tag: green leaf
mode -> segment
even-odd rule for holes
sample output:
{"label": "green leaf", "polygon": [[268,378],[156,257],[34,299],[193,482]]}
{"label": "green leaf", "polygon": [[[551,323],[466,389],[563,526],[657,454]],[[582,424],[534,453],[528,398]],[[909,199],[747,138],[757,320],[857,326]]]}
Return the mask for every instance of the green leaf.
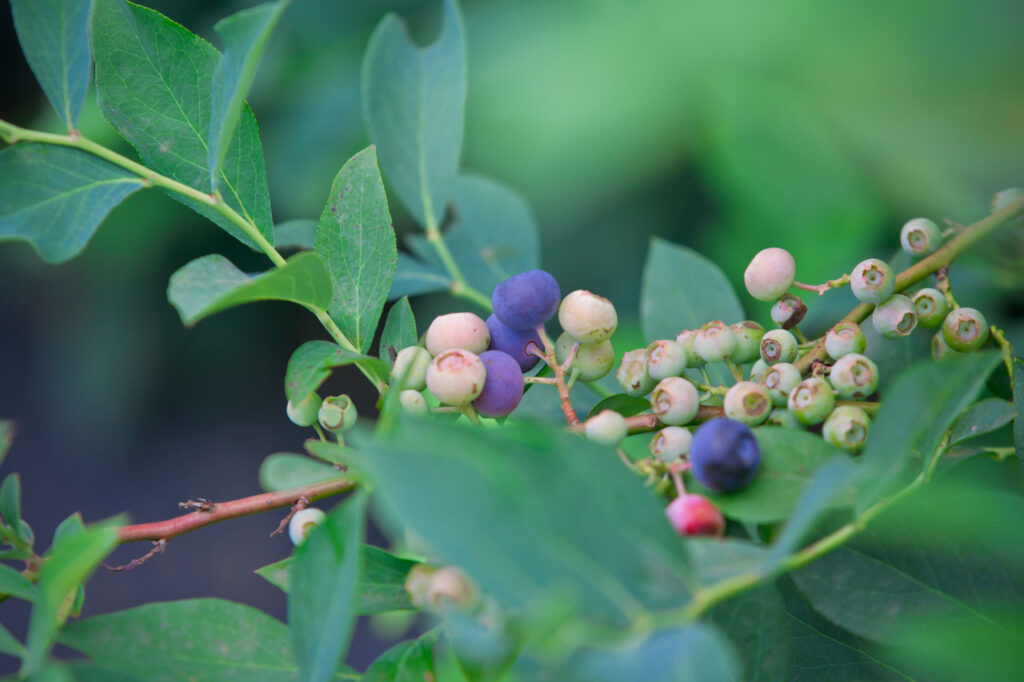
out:
{"label": "green leaf", "polygon": [[633,416],[651,409],[650,401],[647,398],[630,396],[626,394],[615,394],[602,399],[595,404],[593,408],[589,411],[588,416],[592,416],[604,410],[612,410],[624,416]]}
{"label": "green leaf", "polygon": [[978,628],[974,623],[950,622],[927,622],[918,624],[914,630],[906,633],[891,644],[894,648],[893,654],[921,673],[920,679],[941,680],[983,680],[987,682],[1018,682],[1024,669],[1024,619],[1014,613],[1012,626],[1006,631]]}
{"label": "green leaf", "polygon": [[56,528],[53,535],[52,545],[68,537],[84,532],[85,528],[80,512],[74,512],[63,520]]}
{"label": "green leaf", "polygon": [[451,197],[462,145],[466,91],[466,62],[463,21],[456,0],[443,0],[441,33],[435,43],[422,49],[412,41],[402,20],[392,13],[384,17],[371,35],[363,61],[363,97],[364,113],[371,139],[378,147],[383,169],[395,193],[421,225],[439,225],[447,203]]}
{"label": "green leaf", "polygon": [[348,351],[331,342],[318,340],[304,343],[290,357],[286,371],[285,384],[285,392],[288,399],[297,403],[314,391],[329,377],[332,368],[353,364],[359,362],[385,380],[388,375],[387,365],[376,358]]}
{"label": "green leaf", "polygon": [[621,624],[646,609],[665,609],[685,603],[694,579],[682,544],[664,520],[663,504],[646,491],[608,450],[564,431],[536,424],[504,426],[501,430],[464,428],[458,424],[400,419],[388,438],[361,444],[367,467],[377,485],[375,490],[395,519],[434,550],[441,561],[462,567],[494,598],[511,609],[537,607],[552,595],[578,599],[581,614],[601,622]]}
{"label": "green leaf", "polygon": [[333,510],[325,522],[314,528],[304,543],[296,548],[288,607],[288,616],[295,659],[300,669],[300,678],[306,682],[316,682],[329,679],[340,664],[348,647],[356,615],[355,603],[360,576],[362,543],[364,534],[366,499],[364,494],[357,492]]}
{"label": "green leaf", "polygon": [[375,148],[371,146],[352,157],[339,172],[332,185],[330,196],[320,217],[314,241],[314,250],[320,255],[333,283],[333,297],[327,310],[342,330],[363,353],[369,348],[396,271],[397,246],[377,161]]}
{"label": "green leaf", "polygon": [[[824,442],[820,436],[803,431],[778,427],[761,427],[753,431],[761,448],[761,460],[757,475],[749,486],[733,493],[720,493],[708,490],[694,481],[693,488],[713,500],[725,515],[736,520],[757,523],[771,523],[787,519],[801,496],[808,488],[816,472],[824,462],[835,457],[846,457],[842,452]],[[832,499],[831,505],[850,504],[848,495],[846,499]]]}
{"label": "green leaf", "polygon": [[1013,395],[1013,401],[1015,409],[1015,415],[1013,431],[1015,449],[1022,474],[1024,474],[1024,437],[1024,361],[1020,358],[1014,358],[1012,377]]}
{"label": "green leaf", "polygon": [[790,663],[790,639],[786,630],[786,614],[778,590],[771,584],[755,590],[738,595],[717,605],[708,615],[711,621],[718,626],[735,646],[743,663],[744,673],[742,679],[748,682],[781,682],[789,680],[787,673]]}
{"label": "green leaf", "polygon": [[[212,81],[219,58],[216,48],[156,11],[121,0],[95,0],[91,29],[92,50],[96,68],[96,83],[99,106],[104,115],[137,150],[145,165],[201,192],[210,186],[207,135],[210,128]],[[257,125],[251,110],[245,107],[231,140],[217,181],[226,204],[251,221],[268,241],[272,238],[272,222],[265,166]],[[249,246],[256,246],[243,232],[220,213],[174,192],[171,196],[194,209]]]}
{"label": "green leaf", "polygon": [[118,544],[117,533],[114,523],[86,528],[82,533],[66,534],[48,550],[39,573],[38,586],[38,595],[31,613],[26,642],[27,654],[23,660],[22,673],[28,676],[35,674],[43,668],[55,639],[60,622],[60,612],[69,595],[83,584],[96,567]]}
{"label": "green leaf", "polygon": [[210,315],[242,304],[264,300],[290,301],[309,308],[325,309],[330,299],[330,281],[321,261],[314,253],[302,252],[290,258],[285,266],[254,276],[244,274],[223,256],[213,254],[195,259],[179,269],[171,276],[168,288],[168,299],[177,310],[184,324],[189,327]]}
{"label": "green leaf", "polygon": [[953,445],[977,436],[997,430],[1014,419],[1014,407],[1012,403],[1000,398],[987,398],[976,403],[967,408],[959,417],[951,430],[949,444]]}
{"label": "green leaf", "polygon": [[415,318],[407,297],[403,297],[391,306],[385,322],[381,336],[379,352],[380,358],[390,369],[393,365],[393,355],[404,348],[417,344],[418,340]]}
{"label": "green leaf", "polygon": [[973,401],[1000,360],[999,354],[993,351],[973,353],[942,365],[927,361],[908,370],[898,377],[883,397],[883,406],[872,420],[871,433],[862,456],[861,476],[864,483],[858,491],[857,512],[861,512],[894,488],[914,452],[919,453],[926,466],[933,456],[953,420]]}
{"label": "green leaf", "polygon": [[435,679],[434,662],[434,648],[437,638],[437,631],[431,630],[418,638],[397,643],[379,655],[367,669],[362,682],[418,682]]}
{"label": "green leaf", "polygon": [[216,192],[221,184],[220,170],[237,127],[264,47],[280,16],[291,0],[280,0],[240,11],[219,21],[214,27],[224,44],[224,51],[220,57],[212,78],[212,85],[207,164],[210,170],[210,188]]}
{"label": "green leaf", "polygon": [[23,576],[16,569],[4,564],[0,564],[0,594],[7,595],[29,601],[34,601],[37,593],[36,589],[30,581]]}
{"label": "green leaf", "polygon": [[[398,557],[382,549],[369,545],[364,545],[361,554],[361,565],[357,587],[355,612],[361,615],[400,610],[409,610],[414,608],[404,585],[407,576],[412,567],[420,563],[415,561]],[[292,565],[295,557],[289,557],[282,560],[257,569],[256,573],[286,593],[290,593]]]}
{"label": "green leaf", "polygon": [[310,219],[296,219],[276,224],[274,228],[274,244],[279,250],[284,249],[312,250],[317,226],[317,221]]}
{"label": "green leaf", "polygon": [[339,464],[349,468],[349,475],[351,478],[351,469],[361,466],[362,459],[357,451],[339,443],[314,439],[307,439],[303,444],[306,451],[312,456],[330,463]]}
{"label": "green leaf", "polygon": [[65,261],[80,253],[108,213],[129,195],[144,186],[140,178],[90,154],[76,149],[29,142],[22,142],[0,150],[0,239],[17,239],[28,241],[45,262],[54,263]]}
{"label": "green leaf", "polygon": [[[302,680],[293,661],[288,630],[284,624],[251,607],[218,599],[193,599],[172,602],[154,603],[110,614],[95,616],[66,626],[61,637],[61,642],[87,655],[97,663],[116,671],[136,675],[150,682],[222,682],[229,679],[243,679],[253,682],[281,682]],[[356,679],[352,676],[338,675],[338,679]]]}
{"label": "green leaf", "polygon": [[[708,321],[717,320],[730,324],[741,321],[744,317],[743,308],[733,288],[719,267],[695,251],[655,237],[651,241],[643,271],[640,310],[641,323],[646,341],[673,339],[684,329],[697,329]],[[734,383],[731,376],[723,365],[709,365],[708,370],[715,383]]]}
{"label": "green leaf", "polygon": [[13,442],[16,432],[15,422],[11,420],[0,420],[0,465],[1,467],[9,450]]}
{"label": "green leaf", "polygon": [[287,453],[275,453],[265,458],[259,470],[259,479],[261,487],[268,492],[281,491],[328,481],[345,477],[337,469],[307,456]]}
{"label": "green leaf", "polygon": [[74,128],[84,100],[90,77],[90,58],[88,38],[88,24],[92,0],[12,0],[11,6],[15,28],[26,59],[50,102],[69,130]]}
{"label": "green leaf", "polygon": [[451,277],[440,267],[423,262],[400,251],[397,256],[397,263],[395,279],[388,294],[388,299],[396,299],[401,297],[431,293],[448,290],[453,284]]}
{"label": "green leaf", "polygon": [[14,657],[22,657],[25,653],[25,649],[21,642],[16,639],[3,625],[0,625],[0,654],[5,654]]}
{"label": "green leaf", "polygon": [[21,500],[20,477],[16,472],[5,477],[0,487],[0,519],[23,540],[20,523],[21,517]]}
{"label": "green leaf", "polygon": [[699,537],[688,538],[687,544],[699,579],[702,585],[708,586],[743,573],[760,573],[767,554],[767,548],[745,540],[727,537],[714,539]]}

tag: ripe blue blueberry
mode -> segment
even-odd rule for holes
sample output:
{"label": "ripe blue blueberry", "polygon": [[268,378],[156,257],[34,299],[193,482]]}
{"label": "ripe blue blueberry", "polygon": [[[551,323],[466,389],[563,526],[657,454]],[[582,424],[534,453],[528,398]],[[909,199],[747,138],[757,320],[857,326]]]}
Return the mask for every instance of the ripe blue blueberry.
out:
{"label": "ripe blue blueberry", "polygon": [[719,537],[723,535],[725,528],[725,520],[715,504],[703,496],[694,494],[685,494],[676,498],[666,507],[665,514],[676,533],[681,537],[696,536],[710,536]]}
{"label": "ripe blue blueberry", "polygon": [[499,283],[493,290],[491,300],[494,313],[508,327],[521,330],[533,328],[546,322],[555,314],[561,298],[560,289],[554,277],[545,271],[537,269],[520,273]]}
{"label": "ripe blue blueberry", "polygon": [[773,322],[783,329],[790,329],[800,323],[803,319],[807,311],[807,307],[801,299],[794,295],[790,294],[784,294],[771,308],[770,315]]}
{"label": "ripe blue blueberry", "polygon": [[485,321],[490,334],[490,349],[505,352],[514,358],[524,373],[536,365],[540,358],[529,351],[533,348],[544,350],[536,329],[532,328],[521,330],[511,328],[503,322],[496,315],[492,314]]}
{"label": "ripe blue blueberry", "polygon": [[494,418],[507,416],[518,406],[523,396],[524,382],[522,371],[514,358],[505,352],[493,350],[480,353],[479,358],[485,367],[486,377],[482,390],[473,402],[473,406],[481,415]]}
{"label": "ripe blue blueberry", "polygon": [[947,345],[953,350],[960,352],[969,352],[979,349],[989,338],[989,327],[983,313],[973,308],[960,307],[949,312],[942,323],[942,335]]}
{"label": "ripe blue blueberry", "polygon": [[893,294],[895,287],[895,274],[890,266],[883,261],[872,258],[860,262],[854,269],[850,277],[850,286],[855,297],[862,302],[877,304],[883,302]]}
{"label": "ripe blue blueberry", "polygon": [[750,428],[744,424],[727,418],[715,418],[701,425],[694,434],[688,456],[693,476],[704,486],[713,490],[727,492],[738,490],[748,485],[756,473],[760,459],[759,445]]}
{"label": "ripe blue blueberry", "polygon": [[948,301],[941,292],[933,288],[922,288],[913,295],[912,300],[918,320],[918,324],[924,328],[934,328],[939,327],[949,311]]}

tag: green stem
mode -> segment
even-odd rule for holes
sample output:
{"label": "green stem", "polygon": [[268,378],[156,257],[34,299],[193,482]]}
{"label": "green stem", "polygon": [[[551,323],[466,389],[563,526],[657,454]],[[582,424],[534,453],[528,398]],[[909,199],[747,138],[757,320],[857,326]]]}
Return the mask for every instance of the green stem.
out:
{"label": "green stem", "polygon": [[426,220],[425,232],[427,240],[434,248],[453,282],[449,289],[452,295],[472,301],[487,311],[491,311],[491,304],[490,299],[470,284],[455,261],[444,240],[433,214],[431,204],[425,197],[424,205]]}

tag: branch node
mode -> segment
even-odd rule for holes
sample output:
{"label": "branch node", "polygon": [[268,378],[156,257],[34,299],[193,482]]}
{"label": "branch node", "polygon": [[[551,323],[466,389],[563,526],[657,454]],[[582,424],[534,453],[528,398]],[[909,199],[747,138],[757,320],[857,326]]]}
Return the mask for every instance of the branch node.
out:
{"label": "branch node", "polygon": [[305,495],[302,495],[292,506],[289,512],[284,519],[280,522],[278,526],[269,536],[273,537],[284,532],[287,528],[293,516],[299,511],[306,508],[312,501]]}
{"label": "branch node", "polygon": [[181,509],[187,509],[191,511],[202,512],[214,512],[217,506],[216,503],[201,497],[196,499],[190,499],[185,502],[179,502],[177,506]]}

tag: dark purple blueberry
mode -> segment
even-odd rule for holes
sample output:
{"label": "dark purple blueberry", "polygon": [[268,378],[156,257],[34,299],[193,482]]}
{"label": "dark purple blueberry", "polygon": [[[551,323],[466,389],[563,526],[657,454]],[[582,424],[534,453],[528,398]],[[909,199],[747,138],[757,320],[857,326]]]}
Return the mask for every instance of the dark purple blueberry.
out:
{"label": "dark purple blueberry", "polygon": [[513,411],[521,401],[524,388],[524,380],[522,371],[514,358],[508,354],[499,350],[489,350],[478,355],[486,370],[486,377],[482,391],[472,404],[480,414],[487,417],[504,417]]}
{"label": "dark purple blueberry", "polygon": [[485,322],[490,334],[490,350],[501,351],[508,354],[516,361],[523,372],[527,371],[537,364],[539,357],[529,352],[528,346],[533,346],[542,351],[542,344],[538,334],[535,329],[518,330],[510,328],[492,313]]}
{"label": "dark purple blueberry", "polygon": [[539,269],[523,272],[501,282],[494,288],[491,299],[494,313],[504,324],[513,329],[520,330],[530,329],[546,322],[554,315],[559,305],[561,297],[558,284],[554,277],[545,271]]}
{"label": "dark purple blueberry", "polygon": [[693,476],[703,485],[716,491],[729,492],[741,489],[751,482],[758,468],[760,457],[759,445],[750,428],[740,422],[725,418],[715,418],[701,425],[694,434],[688,454]]}

